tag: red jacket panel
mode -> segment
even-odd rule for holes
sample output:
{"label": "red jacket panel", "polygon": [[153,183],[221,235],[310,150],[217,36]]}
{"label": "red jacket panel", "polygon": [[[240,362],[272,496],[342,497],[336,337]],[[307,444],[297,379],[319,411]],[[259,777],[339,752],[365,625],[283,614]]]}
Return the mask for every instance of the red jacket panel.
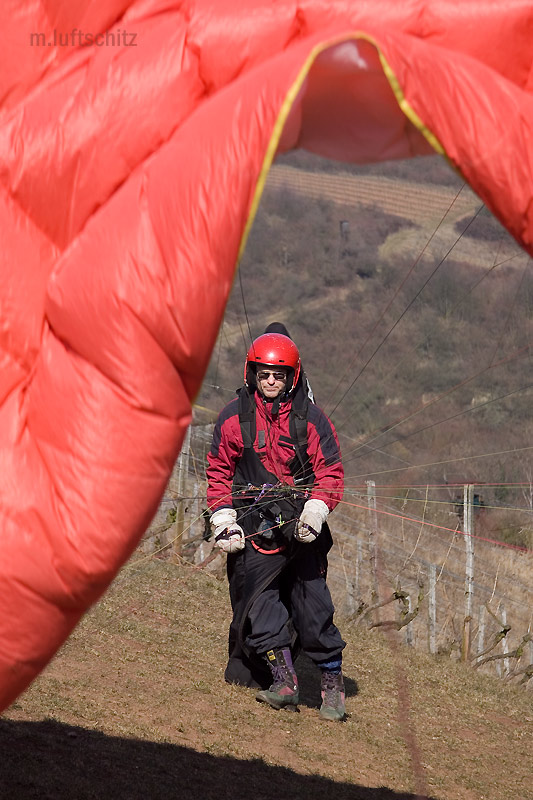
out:
{"label": "red jacket panel", "polygon": [[[239,399],[235,398],[220,413],[215,427],[211,449],[207,457],[207,500],[211,513],[222,506],[232,506],[232,485],[236,467],[244,449],[239,417]],[[308,443],[307,452],[316,479],[309,497],[323,500],[331,511],[342,498],[344,487],[344,475],[338,438],[333,424],[319,407],[310,402],[308,412],[307,431]],[[268,403],[256,392],[254,396],[256,405],[256,433],[254,447],[266,469],[277,476],[281,483],[295,485],[289,465],[294,456],[294,449],[283,441],[283,437],[290,438],[289,422],[291,402],[281,403],[278,415],[272,415],[272,403]],[[264,441],[264,447],[258,446]]]}

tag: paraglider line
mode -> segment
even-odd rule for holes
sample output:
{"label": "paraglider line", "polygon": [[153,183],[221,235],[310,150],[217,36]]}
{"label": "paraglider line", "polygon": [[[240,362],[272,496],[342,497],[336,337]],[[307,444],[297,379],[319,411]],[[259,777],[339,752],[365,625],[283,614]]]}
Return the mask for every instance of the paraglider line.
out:
{"label": "paraglider line", "polygon": [[[533,388],[533,384],[528,384],[498,397],[470,407],[449,416],[428,424],[402,436],[401,441],[423,432],[439,425],[457,418],[471,412],[478,411],[483,408],[519,393]],[[400,420],[392,426],[387,428],[380,433],[374,439],[362,444],[352,452],[351,457],[342,459],[345,463],[368,454],[368,452],[379,452],[385,455],[389,455],[381,449],[368,447],[370,443],[389,432],[402,423],[412,418],[443,396],[425,405],[409,415]],[[400,439],[395,439],[381,446],[387,447],[400,441]],[[357,452],[365,447],[365,453],[359,453]],[[472,376],[470,380],[478,376]],[[460,387],[454,387],[452,391]]]}
{"label": "paraglider line", "polygon": [[[376,509],[377,513],[399,519],[406,522],[411,522],[415,524],[420,524],[446,531],[461,534],[465,537],[482,541],[498,546],[522,552],[529,552],[528,548],[523,546],[510,544],[505,542],[488,538],[473,534],[469,534],[463,531],[454,528],[454,529],[424,520],[420,520],[392,512],[379,509]],[[361,509],[368,513],[368,505],[352,503],[342,499],[341,503],[346,506]]]}
{"label": "paraglider line", "polygon": [[[428,239],[421,251],[396,289],[392,297],[381,314],[347,368],[330,395],[330,397],[325,405],[326,409],[335,393],[344,380],[347,374],[349,374],[364,348],[375,332],[379,324],[383,319],[408,279],[412,274],[438,231],[443,224],[465,186],[464,183],[455,196],[433,232]],[[330,416],[334,413],[377,352],[414,301],[418,296],[419,292],[409,304],[401,316],[357,375],[333,408],[327,412]],[[450,250],[458,243],[460,236]],[[439,268],[442,262],[440,262],[435,270]],[[420,291],[427,285],[425,283]],[[431,274],[429,280],[434,273]]]}
{"label": "paraglider line", "polygon": [[395,468],[387,470],[374,471],[351,476],[351,479],[368,477],[370,475],[377,475],[388,474],[392,472],[400,472],[409,469],[418,469],[445,464],[468,461],[480,458],[487,458],[496,456],[533,450],[533,445],[520,448],[514,448],[506,450],[489,453],[460,457],[427,463],[419,465],[413,465],[410,467]]}

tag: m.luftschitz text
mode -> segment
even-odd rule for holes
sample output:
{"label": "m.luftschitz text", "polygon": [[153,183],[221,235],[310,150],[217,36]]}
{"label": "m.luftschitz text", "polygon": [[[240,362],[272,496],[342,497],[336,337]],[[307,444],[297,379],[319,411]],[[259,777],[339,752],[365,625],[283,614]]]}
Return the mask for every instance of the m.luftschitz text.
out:
{"label": "m.luftschitz text", "polygon": [[55,29],[48,35],[43,32],[30,32],[30,46],[43,47],[88,47],[92,46],[103,47],[137,47],[137,33],[118,28],[118,29],[97,33],[86,32],[74,27],[71,31],[59,31]]}

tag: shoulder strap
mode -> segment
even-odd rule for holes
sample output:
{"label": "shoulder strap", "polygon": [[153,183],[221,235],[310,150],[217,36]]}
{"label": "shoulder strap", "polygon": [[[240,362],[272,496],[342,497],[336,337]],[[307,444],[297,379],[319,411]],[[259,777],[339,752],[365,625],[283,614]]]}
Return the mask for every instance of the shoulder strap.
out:
{"label": "shoulder strap", "polygon": [[[292,400],[289,418],[289,433],[295,452],[295,457],[290,466],[296,485],[301,484],[309,485],[315,479],[311,468],[307,451],[307,425],[309,398],[300,380]],[[253,451],[256,434],[256,411],[254,398],[245,385],[237,391],[239,402],[239,419],[243,444],[245,451]]]}
{"label": "shoulder strap", "polygon": [[239,399],[239,419],[244,448],[247,449],[253,449],[255,439],[256,431],[255,403],[252,396],[246,386],[242,386],[237,392]]}
{"label": "shoulder strap", "polygon": [[307,451],[307,427],[309,399],[305,391],[301,382],[299,381],[292,399],[290,416],[289,421],[290,434],[293,441],[302,454]]}
{"label": "shoulder strap", "polygon": [[292,401],[289,423],[289,429],[295,452],[295,457],[291,465],[291,470],[295,484],[309,485],[314,482],[314,475],[310,463],[307,448],[308,444],[307,435],[308,410],[310,400],[304,388],[304,381],[299,379]]}

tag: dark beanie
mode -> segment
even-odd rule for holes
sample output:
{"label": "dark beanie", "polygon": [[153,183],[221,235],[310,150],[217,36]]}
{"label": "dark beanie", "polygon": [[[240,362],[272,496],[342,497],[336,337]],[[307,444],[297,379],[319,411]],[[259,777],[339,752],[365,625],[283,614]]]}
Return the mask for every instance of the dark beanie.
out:
{"label": "dark beanie", "polygon": [[267,327],[263,333],[274,333],[281,334],[286,336],[292,340],[292,338],[284,324],[279,322],[271,322]]}

